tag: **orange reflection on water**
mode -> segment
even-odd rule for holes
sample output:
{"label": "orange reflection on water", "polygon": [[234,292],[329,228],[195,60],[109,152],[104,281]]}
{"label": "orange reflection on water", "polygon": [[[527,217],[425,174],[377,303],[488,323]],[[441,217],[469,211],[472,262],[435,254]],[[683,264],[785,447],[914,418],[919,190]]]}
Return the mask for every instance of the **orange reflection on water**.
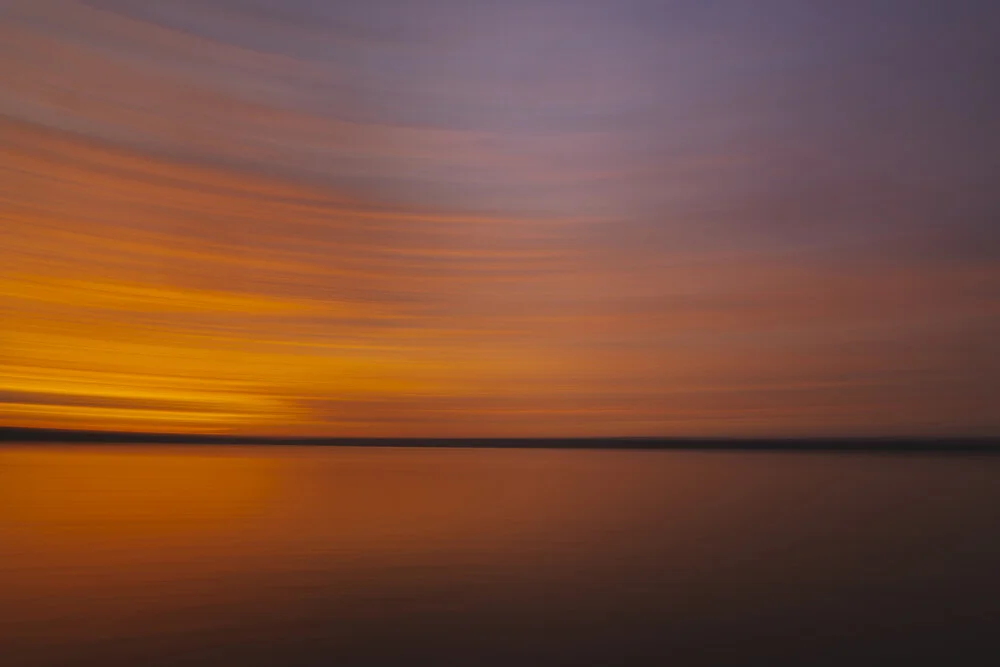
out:
{"label": "orange reflection on water", "polygon": [[[597,481],[602,469],[591,464],[550,467],[547,452],[283,447],[119,446],[47,446],[0,448],[0,528],[15,559],[20,553],[26,565],[38,558],[80,565],[91,553],[109,573],[124,567],[140,570],[167,557],[175,566],[187,561],[235,572],[251,561],[295,554],[307,559],[327,559],[334,553],[393,558],[449,548],[455,540],[468,544],[491,543],[500,550],[514,545],[525,535],[592,524],[603,512],[591,489],[615,480]],[[239,559],[233,559],[233,540],[240,542]]]}
{"label": "orange reflection on water", "polygon": [[[283,619],[289,604],[294,610],[316,598],[349,618],[354,604],[373,605],[382,596],[406,596],[428,587],[447,595],[457,571],[480,573],[472,584],[487,590],[527,589],[566,558],[577,559],[580,546],[602,538],[603,527],[612,524],[630,497],[628,476],[605,469],[605,457],[540,451],[364,448],[169,446],[18,446],[0,447],[0,589],[10,606],[0,611],[0,645],[58,660],[96,641],[112,646],[121,638],[172,637],[179,643],[234,623],[252,624],[255,617]],[[62,646],[49,640],[56,625]]]}
{"label": "orange reflection on water", "polygon": [[[603,474],[598,460],[586,456],[562,465],[558,453],[493,450],[314,448],[301,447],[83,446],[21,446],[0,448],[0,589],[18,612],[16,617],[0,615],[0,641],[6,622],[18,641],[43,643],[50,623],[69,616],[78,619],[64,633],[85,639],[211,622],[211,613],[189,614],[191,604],[240,606],[240,595],[265,600],[300,581],[362,596],[377,571],[378,586],[410,586],[426,577],[447,576],[448,567],[487,567],[504,578],[544,566],[530,545],[550,541],[569,550],[622,508],[594,494]],[[602,481],[605,491],[627,482],[613,478]]]}
{"label": "orange reflection on water", "polygon": [[104,449],[74,450],[40,448],[0,450],[0,523],[50,538],[71,536],[75,547],[82,541],[101,541],[123,535],[174,533],[179,528],[223,523],[258,511],[274,488],[274,462],[266,458],[200,455],[194,452],[148,451]]}

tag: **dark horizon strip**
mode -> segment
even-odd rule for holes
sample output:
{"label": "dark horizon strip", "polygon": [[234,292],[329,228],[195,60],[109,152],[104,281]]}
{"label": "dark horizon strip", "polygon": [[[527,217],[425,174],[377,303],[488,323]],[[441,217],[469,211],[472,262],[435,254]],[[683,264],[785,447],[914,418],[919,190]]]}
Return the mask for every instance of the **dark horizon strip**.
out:
{"label": "dark horizon strip", "polygon": [[367,438],[362,437],[330,438],[300,438],[253,436],[227,436],[87,431],[47,429],[0,428],[0,442],[50,443],[138,444],[271,445],[397,447],[613,449],[748,450],[920,452],[977,452],[1000,453],[1000,438],[966,437],[944,438],[899,437],[801,438],[694,438],[614,437],[558,438]]}

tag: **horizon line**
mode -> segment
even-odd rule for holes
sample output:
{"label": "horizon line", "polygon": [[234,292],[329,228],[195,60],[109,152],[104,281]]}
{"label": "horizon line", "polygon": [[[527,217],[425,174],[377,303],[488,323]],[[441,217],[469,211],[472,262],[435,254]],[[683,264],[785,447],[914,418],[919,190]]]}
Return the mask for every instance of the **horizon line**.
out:
{"label": "horizon line", "polygon": [[1000,453],[1000,436],[939,435],[931,436],[599,436],[332,436],[310,436],[140,432],[0,426],[0,442],[70,443],[77,442],[120,444],[215,444],[349,446],[474,447],[615,449],[620,448],[664,449],[695,449],[856,450],[995,451]]}

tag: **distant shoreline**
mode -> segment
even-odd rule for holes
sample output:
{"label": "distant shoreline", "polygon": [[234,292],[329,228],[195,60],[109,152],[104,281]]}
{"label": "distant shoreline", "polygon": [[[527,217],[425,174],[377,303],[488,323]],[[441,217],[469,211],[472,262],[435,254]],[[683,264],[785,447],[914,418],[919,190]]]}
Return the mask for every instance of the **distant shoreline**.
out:
{"label": "distant shoreline", "polygon": [[679,450],[875,451],[884,452],[898,451],[957,452],[981,452],[1000,453],[1000,437],[867,437],[779,438],[606,437],[568,438],[468,438],[304,437],[176,434],[0,427],[0,442],[138,444],[281,445],[380,447],[524,448],[539,449],[610,449]]}

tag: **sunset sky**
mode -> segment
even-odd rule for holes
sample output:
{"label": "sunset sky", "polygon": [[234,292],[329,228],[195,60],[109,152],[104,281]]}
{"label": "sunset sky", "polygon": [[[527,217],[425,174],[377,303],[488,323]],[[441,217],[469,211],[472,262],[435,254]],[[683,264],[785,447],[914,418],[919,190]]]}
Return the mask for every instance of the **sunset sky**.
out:
{"label": "sunset sky", "polygon": [[404,436],[629,436],[1000,435],[1000,127],[1000,8],[987,0],[6,0],[0,4],[0,425],[207,433]]}

